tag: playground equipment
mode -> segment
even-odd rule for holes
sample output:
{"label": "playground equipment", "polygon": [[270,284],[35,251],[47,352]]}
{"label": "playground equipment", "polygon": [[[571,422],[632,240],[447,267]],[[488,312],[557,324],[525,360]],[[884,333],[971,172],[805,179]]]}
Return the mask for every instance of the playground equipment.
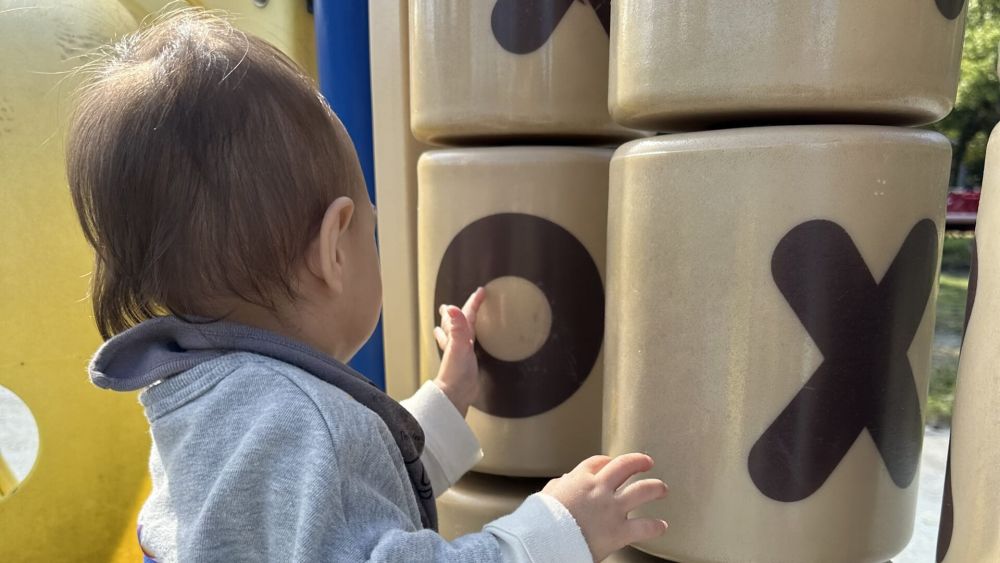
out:
{"label": "playground equipment", "polygon": [[[612,562],[840,561],[882,563],[910,536],[934,296],[927,284],[937,267],[949,150],[941,138],[926,132],[871,124],[914,125],[945,116],[954,98],[964,16],[962,0],[820,0],[809,3],[773,0],[752,7],[716,0],[643,1],[563,0],[372,0],[370,20],[375,166],[385,287],[388,388],[399,399],[436,372],[438,353],[430,338],[438,304],[459,301],[478,284],[490,289],[477,329],[488,393],[469,417],[486,450],[483,463],[439,500],[442,531],[448,538],[477,530],[589,454],[605,451],[646,450],[661,460],[653,474],[672,484],[672,500],[653,509],[672,524],[665,538],[612,555]],[[75,56],[134,28],[166,0],[19,1],[0,1],[1,81],[14,96],[0,97],[0,162],[9,177],[0,190],[7,240],[26,240],[0,258],[3,313],[0,383],[25,399],[38,421],[42,444],[35,468],[14,493],[0,498],[0,528],[18,540],[0,542],[0,562],[78,557],[87,560],[138,560],[134,514],[145,497],[146,427],[135,400],[99,393],[86,382],[83,365],[98,343],[84,296],[90,257],[75,224],[63,179],[61,134],[76,77],[59,74],[77,65]],[[997,328],[983,311],[993,307],[986,261],[963,355],[951,469],[955,527],[941,538],[949,562],[998,560],[993,442],[997,391],[990,379]],[[313,22],[305,0],[190,0],[189,5],[235,10],[235,25],[271,41],[316,75]],[[594,148],[640,136],[634,129],[695,129],[729,123],[756,127],[649,139],[622,148],[613,159],[609,239],[604,258],[610,148]],[[835,424],[825,423],[821,389],[845,409]],[[856,385],[837,386],[827,374],[847,365]],[[459,147],[429,153],[416,170],[423,149],[420,139]],[[980,227],[980,254],[992,251],[989,223]],[[605,331],[592,330],[608,302]],[[980,217],[994,216],[987,196]]]}
{"label": "playground equipment", "polygon": [[[635,141],[616,152],[611,176],[603,428],[606,452],[647,451],[664,461],[652,473],[673,484],[673,500],[650,510],[672,522],[669,535],[638,547],[654,556],[694,563],[745,561],[843,561],[881,563],[902,549],[911,534],[925,399],[950,145],[938,134],[878,125],[914,125],[941,119],[953,107],[964,24],[964,2],[823,0],[806,4],[783,0],[745,6],[719,1],[507,1],[478,3],[414,1],[410,3],[410,93],[413,134],[426,141],[469,147],[531,142],[514,150],[522,164],[491,168],[479,163],[491,148],[452,150],[448,167],[426,154],[419,168],[419,276],[424,377],[432,375],[438,353],[429,338],[437,305],[461,298],[438,290],[450,271],[462,291],[487,284],[487,310],[507,308],[507,332],[524,337],[519,353],[506,359],[493,350],[489,314],[479,320],[481,369],[491,394],[518,397],[511,410],[472,420],[487,457],[503,443],[504,467],[487,460],[476,469],[503,475],[555,476],[554,466],[523,472],[545,435],[578,441],[598,427],[584,415],[568,428],[539,416],[518,417],[542,397],[559,395],[565,376],[602,349],[600,340],[562,355],[563,365],[534,370],[530,392],[512,366],[538,363],[543,351],[565,343],[554,330],[541,339],[554,303],[578,300],[579,287],[568,292],[509,271],[508,260],[529,263],[545,244],[518,242],[527,225],[499,232],[476,224],[515,212],[546,220],[549,208],[533,204],[561,182],[536,164],[552,143],[621,141],[595,101],[606,73],[594,46],[602,26],[610,32],[610,114],[624,127],[674,131],[740,124],[755,127]],[[475,232],[493,251],[477,256],[464,239],[466,230]],[[442,507],[442,519],[466,509],[454,501]],[[592,293],[590,310],[603,309],[605,297]],[[552,208],[568,211],[579,201],[563,199]],[[554,268],[574,269],[570,259],[556,258]],[[789,530],[780,542],[773,541],[773,529]],[[482,485],[510,491],[501,479]]]}
{"label": "playground equipment", "polygon": [[219,10],[227,15],[239,29],[265,39],[280,49],[312,76],[317,77],[317,71],[314,24],[310,2],[303,0],[120,0],[123,5],[131,11],[137,20],[153,17],[175,10],[196,7]]}
{"label": "playground equipment", "polygon": [[379,246],[382,270],[386,389],[393,398],[401,400],[411,396],[417,389],[420,381],[419,326],[418,317],[417,280],[417,190],[416,165],[419,155],[426,147],[414,139],[410,126],[410,116],[408,26],[408,0],[369,0],[370,12],[379,16],[369,18],[371,43],[371,74],[379,84],[372,91],[372,116],[375,188],[377,194],[379,222]]}
{"label": "playground equipment", "polygon": [[636,137],[636,133],[612,123],[607,110],[608,37],[610,1],[525,1],[411,0],[410,5],[410,64],[411,124],[417,139],[434,144],[486,145],[526,141],[543,144],[558,140],[582,144],[597,141],[611,142]]}
{"label": "playground equipment", "polygon": [[667,2],[619,0],[614,3],[615,15],[611,49],[610,100],[612,114],[619,123],[662,130],[694,130],[727,124],[860,123],[915,125],[937,121],[950,112],[956,92],[964,26],[964,0],[849,0],[737,2],[726,0],[683,0]]}
{"label": "playground equipment", "polygon": [[417,140],[464,147],[424,153],[418,165],[418,263],[422,376],[434,376],[440,356],[430,335],[441,303],[460,303],[478,286],[486,286],[487,296],[477,321],[478,353],[485,391],[467,418],[483,445],[484,459],[474,470],[498,476],[469,475],[455,494],[441,501],[441,522],[485,523],[469,517],[484,498],[504,498],[504,509],[513,509],[527,494],[512,477],[556,477],[600,450],[605,248],[609,144],[640,135],[613,122],[607,109],[609,3],[589,0],[529,2],[504,0],[484,2],[413,0],[409,3],[410,125]]}
{"label": "playground equipment", "polygon": [[[662,461],[652,472],[671,483],[671,500],[651,510],[672,525],[669,536],[636,547],[674,561],[820,561],[885,562],[906,545],[912,530],[923,429],[922,411],[929,379],[936,285],[950,154],[949,142],[937,133],[899,128],[842,125],[763,127],[674,135],[633,142],[620,148],[612,161],[609,219],[605,447],[613,454],[642,450]],[[713,199],[704,201],[704,185],[715,187]],[[780,542],[768,531],[786,530]],[[672,243],[650,247],[651,239]]]}
{"label": "playground equipment", "polygon": [[[601,356],[604,316],[603,278],[607,211],[607,177],[611,150],[580,147],[495,147],[426,151],[418,164],[419,198],[419,263],[421,327],[433,327],[441,320],[434,304],[463,302],[480,285],[488,292],[477,321],[477,349],[484,390],[467,417],[484,450],[484,457],[475,470],[498,475],[552,477],[569,471],[585,458],[600,451]],[[421,333],[425,377],[437,373],[439,352],[429,330]]]}
{"label": "playground equipment", "polygon": [[[870,124],[914,125],[942,118],[953,105],[963,26],[963,2],[867,2],[828,0],[806,4],[777,0],[753,7],[718,1],[661,3],[622,0],[614,4],[610,96],[611,114],[625,125],[687,130],[736,124],[756,127],[653,138],[623,146],[613,158],[608,251],[608,309],[604,430],[608,454],[639,450],[678,462],[652,470],[672,484],[672,501],[649,510],[671,522],[671,534],[636,547],[658,556],[690,563],[842,561],[877,563],[896,555],[911,536],[927,384],[935,292],[949,163],[949,143],[938,134]],[[705,188],[715,193],[706,206]],[[772,530],[786,531],[777,542]]]}
{"label": "playground equipment", "polygon": [[[2,229],[5,246],[0,262],[0,305],[5,321],[0,327],[4,345],[0,352],[0,383],[25,401],[37,422],[40,442],[37,460],[23,482],[13,484],[13,475],[0,470],[0,561],[11,562],[67,559],[86,561],[136,561],[142,558],[136,539],[136,517],[148,491],[149,430],[135,397],[99,391],[88,382],[85,365],[100,342],[86,297],[92,257],[79,229],[66,184],[63,162],[65,127],[72,109],[72,93],[82,77],[70,71],[88,61],[94,50],[138,28],[138,21],[167,5],[180,9],[186,4],[155,0],[0,0],[0,81],[4,86],[0,101],[0,169],[5,170],[0,190],[0,207],[6,211]],[[286,49],[294,59],[315,74],[312,21],[305,2],[278,0],[262,3],[227,1],[190,2],[203,7],[236,9],[236,26],[257,34]]]}
{"label": "playground equipment", "polygon": [[70,73],[95,48],[137,28],[135,19],[115,0],[0,2],[0,81],[4,86],[0,101],[0,167],[4,172],[0,195],[4,249],[0,263],[0,306],[4,321],[0,326],[0,384],[17,394],[30,409],[38,426],[39,450],[33,469],[11,494],[0,498],[0,561],[11,562],[72,558],[88,561],[135,561],[140,556],[135,545],[135,518],[146,491],[146,467],[149,451],[146,424],[135,397],[110,395],[93,387],[86,377],[86,361],[100,343],[86,298],[91,255],[79,230],[65,181],[63,143],[72,92],[80,78]]}
{"label": "playground equipment", "polygon": [[0,499],[11,494],[16,487],[19,481],[9,466],[1,453],[0,454]]}
{"label": "playground equipment", "polygon": [[1000,513],[996,510],[1000,500],[1000,461],[997,445],[1000,440],[1000,382],[997,378],[1000,354],[997,343],[1000,336],[1000,321],[995,313],[1000,296],[998,263],[996,259],[1000,252],[1000,200],[997,196],[1000,186],[1000,126],[993,131],[989,140],[983,190],[975,236],[973,266],[970,278],[966,317],[966,326],[959,367],[948,465],[938,544],[937,562],[1000,561]]}

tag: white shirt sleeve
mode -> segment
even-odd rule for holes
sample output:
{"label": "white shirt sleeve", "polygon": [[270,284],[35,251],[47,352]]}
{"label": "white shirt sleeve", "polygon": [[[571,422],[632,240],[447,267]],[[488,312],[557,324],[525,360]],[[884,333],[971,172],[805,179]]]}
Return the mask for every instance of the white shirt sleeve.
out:
{"label": "white shirt sleeve", "polygon": [[[528,497],[517,510],[486,525],[482,531],[493,536],[499,544],[501,559],[504,563],[536,563],[540,562],[589,563],[594,560],[580,528],[571,513],[555,498],[543,493],[537,493]],[[421,458],[429,477],[436,496],[440,496],[482,458],[481,446],[468,425],[451,402],[435,383],[427,382],[412,397],[400,402],[422,426],[425,434],[425,448]],[[456,545],[479,535],[474,534],[457,540]]]}
{"label": "white shirt sleeve", "polygon": [[423,428],[425,436],[425,447],[421,458],[430,480],[436,497],[441,495],[456,482],[482,458],[482,451],[479,443],[469,426],[448,398],[434,382],[428,381],[409,399],[401,401],[402,406],[408,410]]}
{"label": "white shirt sleeve", "polygon": [[557,499],[544,493],[537,493],[528,497],[525,501],[514,513],[496,520],[486,525],[483,531],[493,534],[499,539],[502,562],[525,563],[556,561],[589,563],[593,561],[593,557],[580,528],[572,515]]}

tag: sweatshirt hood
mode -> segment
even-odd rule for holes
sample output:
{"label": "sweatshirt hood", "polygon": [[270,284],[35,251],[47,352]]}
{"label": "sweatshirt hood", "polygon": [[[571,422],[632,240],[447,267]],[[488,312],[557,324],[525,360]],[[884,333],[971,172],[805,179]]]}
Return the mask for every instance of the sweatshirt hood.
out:
{"label": "sweatshirt hood", "polygon": [[421,521],[426,528],[436,529],[437,517],[433,491],[421,459],[425,438],[421,427],[408,411],[359,373],[339,361],[304,344],[265,330],[223,321],[190,322],[170,316],[147,320],[111,338],[98,350],[89,367],[91,380],[97,386],[118,391],[134,391],[189,370],[205,362],[229,353],[247,352],[269,357],[292,365],[342,390],[379,416],[392,434],[406,467],[421,515]]}
{"label": "sweatshirt hood", "polygon": [[101,346],[90,363],[89,372],[91,381],[99,387],[119,391],[133,391],[147,387],[156,382],[191,369],[200,364],[223,355],[227,350],[218,348],[210,334],[202,333],[202,328],[223,327],[233,330],[255,330],[232,323],[217,322],[209,323],[197,323],[185,322],[175,317],[164,317],[147,320],[114,336]]}

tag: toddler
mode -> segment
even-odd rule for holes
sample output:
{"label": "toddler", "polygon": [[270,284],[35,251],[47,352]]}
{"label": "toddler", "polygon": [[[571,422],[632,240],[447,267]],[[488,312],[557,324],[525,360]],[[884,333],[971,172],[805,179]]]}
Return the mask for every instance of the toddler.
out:
{"label": "toddler", "polygon": [[93,76],[81,93],[67,148],[68,180],[81,225],[96,254],[92,294],[96,323],[106,341],[91,362],[92,382],[115,391],[137,391],[152,431],[152,491],[140,514],[139,540],[148,561],[339,561],[556,562],[600,560],[627,544],[661,535],[667,524],[656,519],[628,518],[629,511],[667,494],[661,480],[630,480],[653,465],[646,455],[594,456],[479,532],[448,542],[436,533],[435,499],[478,461],[481,448],[463,418],[480,389],[473,344],[476,313],[486,294],[480,288],[462,307],[444,306],[435,336],[444,356],[438,375],[400,405],[344,364],[373,332],[380,311],[381,287],[375,236],[375,215],[350,138],[309,79],[276,48],[205,12],[187,11],[167,17],[121,41],[90,71]]}

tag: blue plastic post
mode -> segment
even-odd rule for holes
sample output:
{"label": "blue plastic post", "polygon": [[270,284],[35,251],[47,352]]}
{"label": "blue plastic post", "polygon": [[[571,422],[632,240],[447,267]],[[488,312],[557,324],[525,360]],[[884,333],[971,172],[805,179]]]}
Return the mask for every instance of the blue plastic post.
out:
{"label": "blue plastic post", "polygon": [[[319,82],[322,93],[345,126],[353,141],[361,164],[369,196],[375,201],[373,154],[371,90],[369,48],[368,2],[364,0],[315,0],[314,4]],[[382,389],[385,390],[384,355],[381,319],[371,338],[351,361],[350,365],[366,376]]]}

